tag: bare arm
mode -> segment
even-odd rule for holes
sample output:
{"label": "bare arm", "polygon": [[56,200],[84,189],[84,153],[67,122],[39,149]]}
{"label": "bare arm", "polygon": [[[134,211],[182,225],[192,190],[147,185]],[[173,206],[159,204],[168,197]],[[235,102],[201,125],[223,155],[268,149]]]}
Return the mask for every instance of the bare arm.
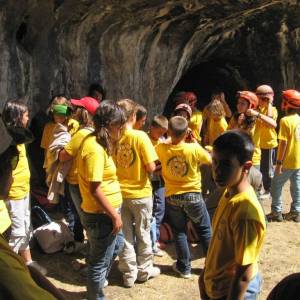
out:
{"label": "bare arm", "polygon": [[276,164],[275,173],[278,175],[282,173],[282,163],[285,157],[286,150],[287,146],[287,142],[283,140],[279,140],[279,142],[277,154],[277,160]]}
{"label": "bare arm", "polygon": [[266,116],[268,115],[261,114],[261,113],[257,111],[252,109],[248,109],[246,113],[246,115],[250,116],[254,116],[260,120],[267,126],[271,128],[276,128],[277,126],[277,122],[271,117]]}
{"label": "bare arm", "polygon": [[112,206],[101,189],[101,183],[99,182],[90,182],[90,190],[92,194],[100,205],[101,207],[108,216],[112,219],[113,225],[113,229],[112,234],[116,234],[120,231],[122,227],[122,223],[121,218],[120,216]]}
{"label": "bare arm", "polygon": [[250,264],[249,265],[241,266],[242,265],[237,265],[235,274],[231,282],[231,284],[227,298],[229,300],[243,300],[248,286],[251,279],[253,266],[254,265]]}
{"label": "bare arm", "polygon": [[145,165],[146,170],[148,173],[152,173],[156,170],[156,166],[155,162],[152,162]]}
{"label": "bare arm", "polygon": [[231,118],[232,114],[231,110],[225,99],[225,97],[224,93],[221,93],[220,98],[220,100],[223,106],[225,112],[225,116],[228,118]]}
{"label": "bare arm", "polygon": [[59,154],[59,160],[60,162],[64,162],[72,159],[73,157],[66,152],[65,149],[62,149]]}

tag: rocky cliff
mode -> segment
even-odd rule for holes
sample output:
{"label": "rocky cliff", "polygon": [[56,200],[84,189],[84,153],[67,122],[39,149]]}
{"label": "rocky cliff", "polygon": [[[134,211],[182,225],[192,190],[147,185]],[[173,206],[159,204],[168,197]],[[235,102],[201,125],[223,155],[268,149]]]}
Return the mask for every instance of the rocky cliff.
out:
{"label": "rocky cliff", "polygon": [[130,97],[143,104],[150,109],[151,114],[162,111],[169,97],[174,90],[188,88],[191,80],[201,101],[205,101],[209,91],[218,85],[230,94],[236,89],[245,88],[253,88],[260,83],[271,83],[277,92],[284,88],[300,88],[300,77],[299,73],[300,61],[299,51],[300,43],[300,1],[245,1],[171,0],[167,1],[155,0],[122,0],[49,0],[45,1],[29,0],[1,0],[0,5],[0,94],[1,107],[8,98],[24,96],[30,104],[34,112],[46,107],[51,95],[61,93],[76,97],[84,95],[90,82],[100,81],[106,88],[108,98]]}

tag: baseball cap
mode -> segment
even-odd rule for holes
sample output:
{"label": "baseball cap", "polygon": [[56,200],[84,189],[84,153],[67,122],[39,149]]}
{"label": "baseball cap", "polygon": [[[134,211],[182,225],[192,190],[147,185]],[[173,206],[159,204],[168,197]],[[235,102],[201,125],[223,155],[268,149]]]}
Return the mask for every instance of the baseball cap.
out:
{"label": "baseball cap", "polygon": [[95,98],[90,97],[86,96],[78,100],[79,99],[71,99],[71,103],[72,105],[82,107],[86,109],[90,114],[95,115],[96,111],[100,104],[99,103]]}
{"label": "baseball cap", "polygon": [[190,119],[192,115],[192,110],[190,106],[187,104],[183,103],[178,105],[177,105],[174,111],[182,110],[186,111],[189,115]]}

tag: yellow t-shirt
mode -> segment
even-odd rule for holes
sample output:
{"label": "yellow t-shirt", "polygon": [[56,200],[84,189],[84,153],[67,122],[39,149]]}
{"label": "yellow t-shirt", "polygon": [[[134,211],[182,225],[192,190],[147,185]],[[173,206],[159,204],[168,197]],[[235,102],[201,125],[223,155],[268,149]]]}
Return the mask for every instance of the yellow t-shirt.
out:
{"label": "yellow t-shirt", "polygon": [[201,192],[201,175],[199,167],[202,164],[207,164],[211,163],[211,158],[207,151],[205,151],[198,143],[182,143],[177,145],[167,144],[160,144],[155,148],[162,166],[162,175],[165,182],[165,195],[168,196],[181,194],[189,192]]}
{"label": "yellow t-shirt", "polygon": [[2,234],[8,229],[11,224],[11,220],[5,203],[3,200],[0,200],[0,234]]}
{"label": "yellow t-shirt", "polygon": [[85,213],[102,213],[103,209],[90,191],[90,182],[101,182],[101,190],[114,208],[119,208],[122,202],[122,197],[119,183],[117,179],[116,170],[112,157],[108,155],[104,149],[96,140],[96,136],[88,136],[83,142],[78,152],[77,159],[76,158],[78,173],[78,179],[80,191],[82,198],[82,202],[81,207]]}
{"label": "yellow t-shirt", "polygon": [[[254,166],[260,165],[261,157],[261,149],[260,145],[261,139],[260,131],[260,127],[259,127],[256,122],[253,127],[251,129],[247,130],[244,130],[251,136],[254,146],[254,151],[253,155],[252,160]],[[232,117],[229,122],[227,130],[235,129],[239,129],[237,122],[234,117]]]}
{"label": "yellow t-shirt", "polygon": [[72,136],[72,137],[70,141],[64,148],[67,153],[71,156],[73,157],[72,164],[70,169],[66,177],[67,182],[71,184],[78,184],[77,171],[76,156],[83,141],[85,137],[93,131],[93,129],[91,128],[83,128],[79,130]]}
{"label": "yellow t-shirt", "polygon": [[[50,122],[46,124],[44,128],[40,147],[46,150],[47,150],[53,139],[53,133],[54,129],[57,124],[53,122]],[[73,119],[69,119],[68,124],[69,132],[71,136],[75,134],[78,130],[80,125],[79,125],[78,121]],[[46,168],[47,167],[49,163],[49,159],[47,155],[45,155],[44,168]]]}
{"label": "yellow t-shirt", "polygon": [[278,138],[280,140],[287,141],[287,146],[283,162],[283,169],[300,169],[300,116],[297,114],[293,114],[282,118],[280,121],[280,128]]}
{"label": "yellow t-shirt", "polygon": [[221,134],[227,130],[228,125],[226,120],[223,116],[220,120],[214,120],[213,118],[209,118],[208,121],[207,135],[208,137],[208,145],[212,145],[216,138],[220,136]]}
{"label": "yellow t-shirt", "polygon": [[[40,300],[54,300],[57,299],[45,290],[41,288],[36,284],[32,278],[28,269],[25,265],[22,257],[14,253],[9,246],[2,235],[0,235],[0,268],[2,276],[1,277],[1,290],[6,292],[7,298],[4,299],[10,299],[19,300],[23,299]],[[2,293],[1,296],[5,296]]]}
{"label": "yellow t-shirt", "polygon": [[[264,122],[259,119],[258,118],[257,123],[260,129],[260,148],[263,149],[271,149],[277,147],[278,144],[277,139],[277,134],[275,128],[271,128],[267,126]],[[273,116],[272,118],[276,121],[278,117],[278,113],[276,107],[272,107],[273,112]],[[265,115],[267,115],[267,107],[260,108],[260,112]]]}
{"label": "yellow t-shirt", "polygon": [[261,206],[251,185],[247,191],[237,194],[230,199],[226,197],[227,189],[221,198],[213,218],[212,225],[213,234],[208,251],[205,266],[204,280],[206,293],[210,298],[215,299],[227,296],[234,273],[236,265],[246,265],[253,264],[253,270],[252,279],[257,273],[259,268],[257,264],[260,252],[265,235],[266,227],[264,214]]}
{"label": "yellow t-shirt", "polygon": [[193,134],[199,143],[201,140],[200,132],[201,128],[203,119],[201,111],[194,111],[192,114],[192,116],[189,122],[189,128],[191,129]]}
{"label": "yellow t-shirt", "polygon": [[28,194],[30,190],[30,171],[27,158],[25,144],[16,145],[19,152],[19,160],[16,168],[12,173],[13,178],[13,182],[9,192],[8,199],[11,200],[19,200],[25,198]]}
{"label": "yellow t-shirt", "polygon": [[117,168],[117,175],[120,183],[123,199],[136,199],[150,197],[152,194],[152,189],[148,174],[144,166],[158,159],[154,148],[147,134],[143,131],[131,129],[126,129],[123,134],[119,142],[117,150],[114,156],[114,160]]}

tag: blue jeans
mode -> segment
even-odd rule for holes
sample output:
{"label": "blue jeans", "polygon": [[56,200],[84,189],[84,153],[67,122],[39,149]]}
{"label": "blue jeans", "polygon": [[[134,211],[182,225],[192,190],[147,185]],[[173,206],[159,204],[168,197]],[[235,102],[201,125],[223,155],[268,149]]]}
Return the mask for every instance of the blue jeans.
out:
{"label": "blue jeans", "polygon": [[206,255],[211,237],[211,227],[209,215],[201,193],[186,193],[179,195],[173,195],[166,198],[166,213],[174,234],[177,257],[177,268],[181,273],[187,274],[191,272],[191,259],[186,231],[186,225],[189,219],[192,221],[196,230]]}
{"label": "blue jeans", "polygon": [[274,175],[271,186],[272,205],[271,206],[272,211],[277,212],[282,212],[282,189],[287,180],[290,180],[290,190],[292,201],[290,211],[300,213],[300,169],[284,169],[280,175]]}
{"label": "blue jeans", "polygon": [[88,267],[87,290],[89,300],[104,300],[105,298],[103,291],[104,284],[112,265],[114,259],[122,248],[124,241],[121,233],[117,235],[113,235],[112,232],[113,226],[111,218],[105,214],[92,214],[83,212],[81,216],[82,218],[82,222],[86,230],[88,238],[90,244],[88,262]]}
{"label": "blue jeans", "polygon": [[262,174],[263,178],[263,185],[266,192],[270,191],[271,183],[271,181],[274,176],[274,170],[273,163],[274,165],[275,148],[271,148],[273,149],[261,149],[261,161],[260,170]]}
{"label": "blue jeans", "polygon": [[162,223],[163,219],[165,215],[165,189],[161,182],[152,182],[153,206],[153,215],[155,219],[156,223],[156,240],[159,240],[160,236],[160,226]]}

